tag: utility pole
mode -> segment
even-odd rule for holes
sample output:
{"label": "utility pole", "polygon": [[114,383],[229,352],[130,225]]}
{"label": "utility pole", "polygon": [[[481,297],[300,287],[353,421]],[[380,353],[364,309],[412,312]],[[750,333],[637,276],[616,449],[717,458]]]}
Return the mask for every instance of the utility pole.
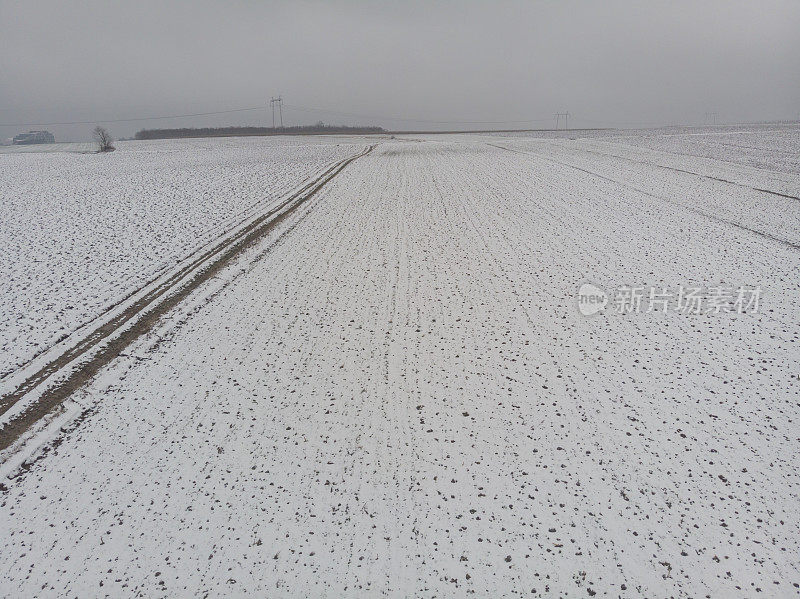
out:
{"label": "utility pole", "polygon": [[565,129],[569,131],[568,123],[568,119],[571,113],[567,112],[563,112],[565,113],[557,113],[555,114],[556,122],[556,130],[560,130],[559,129],[560,118],[563,117],[565,118]]}
{"label": "utility pole", "polygon": [[277,97],[272,97],[270,100],[272,115],[272,128],[275,129],[275,106],[278,105],[279,118],[280,126],[283,130],[282,107],[283,100],[280,95]]}
{"label": "utility pole", "polygon": [[718,124],[717,123],[717,117],[718,113],[716,112],[706,112],[705,115],[706,124],[710,123],[714,125]]}

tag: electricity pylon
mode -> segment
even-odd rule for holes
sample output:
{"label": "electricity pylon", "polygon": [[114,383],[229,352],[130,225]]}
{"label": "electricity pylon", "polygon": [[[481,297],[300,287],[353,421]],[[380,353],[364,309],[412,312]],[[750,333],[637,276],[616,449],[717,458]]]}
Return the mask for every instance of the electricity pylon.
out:
{"label": "electricity pylon", "polygon": [[275,129],[275,106],[278,105],[280,128],[283,129],[282,110],[282,105],[283,101],[280,95],[277,97],[271,97],[270,101],[272,113],[272,128]]}

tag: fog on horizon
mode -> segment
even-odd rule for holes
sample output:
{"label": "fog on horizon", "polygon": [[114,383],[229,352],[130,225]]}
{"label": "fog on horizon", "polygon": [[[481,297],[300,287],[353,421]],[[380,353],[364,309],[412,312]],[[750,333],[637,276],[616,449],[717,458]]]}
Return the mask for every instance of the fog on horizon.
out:
{"label": "fog on horizon", "polygon": [[411,2],[156,2],[116,3],[93,1],[78,4],[49,1],[23,3],[0,0],[0,138],[5,139],[40,123],[62,141],[88,139],[92,124],[50,124],[78,121],[95,122],[212,112],[263,106],[263,109],[213,115],[106,123],[114,136],[127,138],[142,128],[241,125],[271,126],[268,98],[281,94],[285,100],[284,123],[290,125],[315,123],[377,125],[390,129],[463,130],[481,128],[550,128],[556,112],[570,111],[570,127],[639,127],[672,124],[705,124],[714,112],[718,122],[751,122],[800,118],[800,2],[790,0],[673,2],[591,1]]}

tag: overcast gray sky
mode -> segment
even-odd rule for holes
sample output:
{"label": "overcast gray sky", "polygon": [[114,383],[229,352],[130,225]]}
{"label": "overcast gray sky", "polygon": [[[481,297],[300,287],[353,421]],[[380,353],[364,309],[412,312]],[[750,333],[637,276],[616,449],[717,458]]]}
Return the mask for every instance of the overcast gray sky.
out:
{"label": "overcast gray sky", "polygon": [[[194,113],[264,106],[264,110],[212,116],[107,124],[115,136],[128,136],[143,127],[269,124],[266,100],[280,93],[285,99],[287,125],[315,122],[376,124],[391,128],[460,129],[482,127],[552,127],[554,112],[570,110],[574,126],[637,126],[703,122],[705,112],[717,112],[721,121],[734,122],[798,118],[800,107],[800,0],[544,1],[379,2],[111,1],[64,2],[0,0],[0,124],[90,121]],[[89,125],[47,125],[61,139],[88,138]],[[0,137],[8,137],[27,127],[0,125]],[[301,111],[299,107],[353,113],[360,117]]]}

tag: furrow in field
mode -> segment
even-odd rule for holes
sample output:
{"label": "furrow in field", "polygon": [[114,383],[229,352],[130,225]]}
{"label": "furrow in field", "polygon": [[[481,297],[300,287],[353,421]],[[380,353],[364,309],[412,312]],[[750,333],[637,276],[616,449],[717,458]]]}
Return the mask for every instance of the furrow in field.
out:
{"label": "furrow in field", "polygon": [[55,359],[33,374],[14,390],[0,398],[0,415],[8,411],[20,400],[53,377],[59,377],[62,370],[66,370],[58,381],[44,389],[31,405],[26,405],[23,410],[5,421],[0,432],[0,451],[8,448],[33,425],[87,382],[137,338],[146,333],[167,313],[228,264],[231,260],[310,199],[352,161],[372,150],[372,145],[366,152],[339,162],[328,169],[321,175],[307,184],[277,207],[257,217],[231,237],[223,239],[220,243],[194,257],[185,265],[132,303]]}
{"label": "furrow in field", "polygon": [[[796,436],[790,431],[798,415],[796,293],[785,284],[800,268],[797,252],[718,222],[701,220],[683,208],[560,163],[459,139],[384,143],[326,185],[280,239],[255,243],[230,267],[241,274],[220,287],[212,301],[181,306],[150,335],[140,339],[79,394],[95,411],[51,453],[10,484],[0,503],[7,526],[0,572],[25,592],[90,594],[98,588],[111,594],[434,595],[586,594],[611,595],[746,595],[757,587],[788,592],[798,569]],[[575,292],[587,280],[608,288],[621,283],[673,285],[719,278],[731,283],[765,285],[769,312],[752,315],[618,314],[611,310],[589,319],[577,313]]]}
{"label": "furrow in field", "polygon": [[[764,200],[756,195],[749,197],[707,187],[694,189],[690,186],[682,185],[668,177],[653,177],[652,170],[637,177],[635,171],[615,165],[608,169],[598,169],[597,161],[587,160],[576,157],[574,151],[566,152],[566,161],[558,147],[554,153],[532,150],[517,150],[502,146],[493,146],[514,152],[518,152],[560,164],[629,188],[645,196],[663,202],[668,202],[702,216],[784,245],[794,250],[800,249],[800,232],[796,225],[800,218],[800,206],[794,204],[794,197],[771,192],[787,204],[774,206],[769,210],[762,210],[760,205]],[[764,190],[733,184],[753,192],[763,192]],[[711,181],[731,183],[720,179],[705,177]],[[690,196],[685,193],[687,189],[692,189]],[[696,174],[686,171],[678,171],[684,174]],[[656,166],[645,162],[640,163],[645,165]]]}

